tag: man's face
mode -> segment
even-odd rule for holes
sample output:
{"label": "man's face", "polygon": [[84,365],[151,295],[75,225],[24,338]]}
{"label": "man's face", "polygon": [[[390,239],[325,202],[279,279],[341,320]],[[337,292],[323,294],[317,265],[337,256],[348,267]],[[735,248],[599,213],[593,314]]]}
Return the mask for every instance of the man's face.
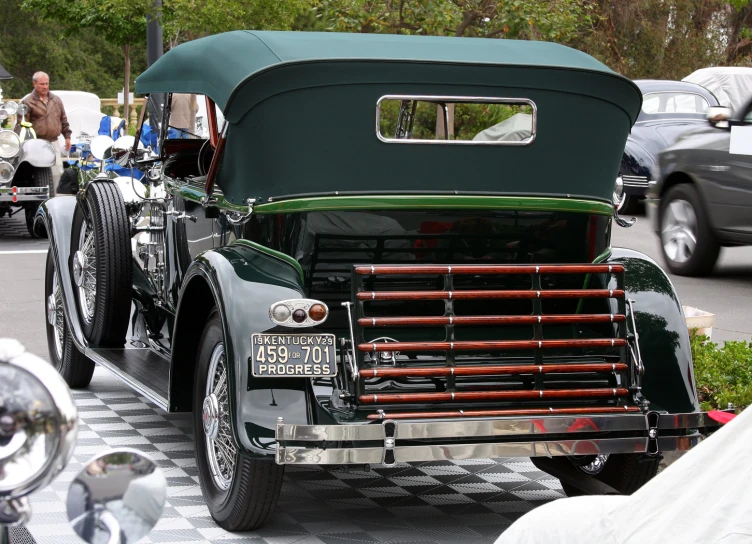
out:
{"label": "man's face", "polygon": [[44,97],[48,94],[49,88],[49,77],[42,76],[37,79],[38,80],[32,83],[38,95]]}

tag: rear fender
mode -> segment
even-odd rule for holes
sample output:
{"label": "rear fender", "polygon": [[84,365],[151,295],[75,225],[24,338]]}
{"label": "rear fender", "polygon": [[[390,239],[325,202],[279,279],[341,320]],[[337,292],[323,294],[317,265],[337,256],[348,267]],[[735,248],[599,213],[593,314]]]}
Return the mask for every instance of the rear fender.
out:
{"label": "rear fender", "polygon": [[55,152],[52,144],[48,141],[37,139],[24,141],[19,152],[18,164],[26,162],[35,167],[45,168],[54,166],[56,161]]}
{"label": "rear fender", "polygon": [[184,410],[185,406],[177,406],[175,402],[186,404],[190,399],[179,391],[192,391],[194,360],[203,324],[212,306],[217,308],[224,331],[226,355],[235,364],[229,365],[230,418],[235,437],[245,454],[257,457],[273,456],[276,450],[275,427],[279,416],[289,423],[310,424],[313,397],[309,380],[305,378],[270,379],[253,377],[250,371],[251,335],[276,328],[269,316],[269,308],[275,301],[304,297],[304,289],[300,270],[288,261],[269,253],[263,248],[240,241],[223,248],[204,252],[190,265],[181,289],[173,343],[173,361],[170,382],[172,409]]}
{"label": "rear fender", "polygon": [[[608,264],[623,264],[625,271],[625,283],[626,297],[633,300],[640,350],[645,368],[642,385],[644,395],[650,402],[651,409],[675,413],[699,411],[689,334],[679,298],[669,278],[657,263],[644,254],[628,249],[613,247]],[[632,331],[631,318],[628,317],[628,329]]]}

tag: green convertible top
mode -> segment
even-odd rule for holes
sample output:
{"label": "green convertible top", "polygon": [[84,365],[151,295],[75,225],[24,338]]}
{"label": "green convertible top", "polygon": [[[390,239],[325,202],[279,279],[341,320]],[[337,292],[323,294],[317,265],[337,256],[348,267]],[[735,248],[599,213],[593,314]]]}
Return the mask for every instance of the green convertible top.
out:
{"label": "green convertible top", "polygon": [[[217,103],[229,123],[226,147],[216,181],[229,202],[241,205],[252,197],[258,204],[312,195],[433,193],[441,194],[537,195],[592,198],[610,203],[626,140],[641,108],[642,96],[635,84],[586,54],[555,43],[493,39],[357,34],[236,31],[187,42],[168,52],[136,80],[137,93],[167,92],[205,94]],[[404,144],[383,142],[376,136],[377,103],[385,95],[407,95],[526,100],[535,104],[538,119],[534,142],[518,146]]]}
{"label": "green convertible top", "polygon": [[[611,75],[628,81],[591,56],[577,50],[551,42],[496,39],[312,32],[254,31],[242,30],[219,34],[185,43],[169,51],[136,79],[136,93],[143,94],[158,92],[193,93],[207,95],[225,111],[237,89],[256,74],[280,64],[325,61],[359,60],[523,66],[588,71]],[[629,111],[636,117],[638,111]]]}

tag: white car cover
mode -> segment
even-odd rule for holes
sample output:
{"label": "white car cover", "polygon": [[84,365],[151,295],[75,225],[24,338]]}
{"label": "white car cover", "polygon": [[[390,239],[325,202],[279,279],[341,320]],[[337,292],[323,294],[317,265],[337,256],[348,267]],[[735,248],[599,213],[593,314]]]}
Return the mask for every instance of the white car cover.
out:
{"label": "white car cover", "polygon": [[531,137],[532,133],[532,114],[518,113],[495,125],[478,133],[473,139],[473,141],[521,141]]}
{"label": "white car cover", "polygon": [[686,77],[682,81],[698,84],[710,90],[718,99],[721,105],[731,107],[735,112],[752,98],[752,67],[710,67],[698,70]]}
{"label": "white car cover", "polygon": [[[97,135],[100,125],[101,118],[105,116],[101,111],[101,102],[99,97],[92,93],[78,91],[56,90],[52,93],[59,96],[63,102],[71,131],[72,131],[71,140],[73,144],[79,143],[81,134],[85,133],[92,137]],[[64,151],[64,139],[61,134],[59,141]]]}
{"label": "white car cover", "polygon": [[752,542],[752,408],[746,410],[630,496],[590,496],[560,499],[539,507],[517,520],[496,540],[496,544],[562,544],[578,542],[590,542],[604,544],[678,542],[684,544],[732,544]]}

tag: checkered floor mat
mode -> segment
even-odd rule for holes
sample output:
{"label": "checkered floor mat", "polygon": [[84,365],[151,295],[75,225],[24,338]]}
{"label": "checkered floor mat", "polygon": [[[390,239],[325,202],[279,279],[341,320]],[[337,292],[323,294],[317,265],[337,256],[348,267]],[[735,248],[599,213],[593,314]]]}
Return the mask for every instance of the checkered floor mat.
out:
{"label": "checkered floor mat", "polygon": [[[20,237],[30,238],[26,227],[24,211],[21,210],[17,213],[10,217],[6,216],[0,217],[0,236],[5,237],[22,238]],[[13,211],[18,210],[15,207]]]}
{"label": "checkered floor mat", "polygon": [[66,523],[65,500],[69,484],[89,457],[109,447],[128,446],[147,452],[164,470],[169,485],[167,506],[157,526],[142,542],[217,542],[287,544],[362,544],[368,542],[412,543],[492,543],[512,521],[537,506],[563,496],[559,481],[537,470],[527,458],[485,459],[466,461],[403,464],[393,467],[374,466],[368,471],[361,469],[306,467],[288,467],[277,509],[264,529],[249,533],[228,533],[214,524],[204,503],[198,482],[189,414],[167,414],[98,369],[89,390],[73,392],[79,407],[80,427],[77,444],[72,458],[65,470],[51,485],[32,496],[33,515],[29,529],[40,544],[81,543]]}

